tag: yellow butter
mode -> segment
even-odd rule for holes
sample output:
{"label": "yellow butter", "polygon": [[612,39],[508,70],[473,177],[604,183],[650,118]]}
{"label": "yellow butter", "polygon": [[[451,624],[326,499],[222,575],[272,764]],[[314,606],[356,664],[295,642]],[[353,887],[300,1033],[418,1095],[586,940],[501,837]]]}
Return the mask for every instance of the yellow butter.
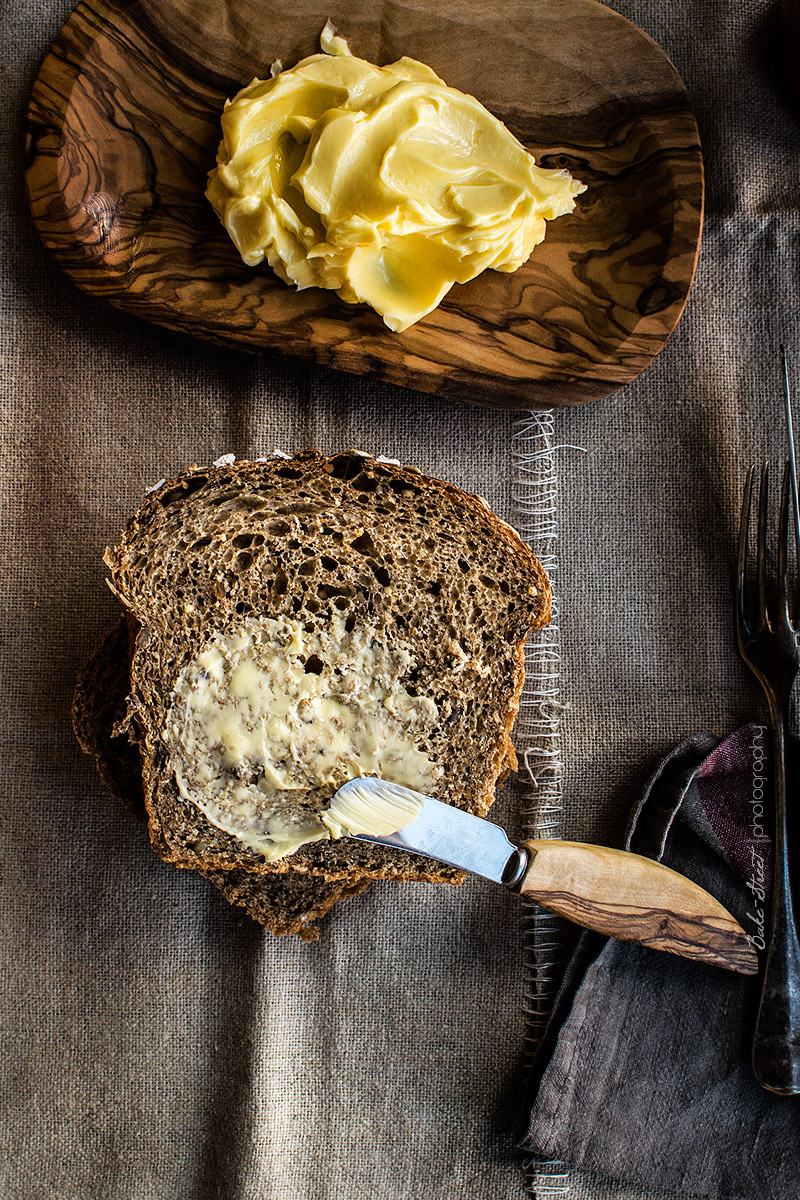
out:
{"label": "yellow butter", "polygon": [[355,780],[336,792],[327,811],[321,814],[321,819],[333,838],[363,835],[370,837],[386,837],[408,827],[419,817],[426,797],[413,790],[382,780],[378,789],[365,787],[361,781]]}
{"label": "yellow butter", "polygon": [[407,57],[381,68],[351,55],[346,42],[327,25],[320,40],[323,51],[264,81],[257,79],[226,103],[222,119],[222,140],[206,193],[246,264],[254,266],[266,260],[281,279],[302,289],[315,285],[336,291],[344,301],[372,305],[391,330],[402,331],[434,309],[455,282],[466,282],[488,268],[510,273],[522,265],[545,235],[545,222],[572,211],[584,186],[564,171],[543,170],[510,132],[474,98],[447,86],[428,66]]}
{"label": "yellow butter", "polygon": [[396,639],[389,645],[378,628],[349,628],[342,614],[334,614],[328,624],[310,632],[300,622],[287,617],[245,620],[237,629],[219,633],[182,669],[173,689],[170,708],[162,734],[179,792],[219,827],[271,862],[307,843],[331,837],[332,829],[322,815],[331,793],[348,779],[365,775],[380,776],[425,793],[436,790],[443,771],[418,745],[438,724],[438,708],[430,697],[409,694],[402,683],[416,663],[411,651]]}

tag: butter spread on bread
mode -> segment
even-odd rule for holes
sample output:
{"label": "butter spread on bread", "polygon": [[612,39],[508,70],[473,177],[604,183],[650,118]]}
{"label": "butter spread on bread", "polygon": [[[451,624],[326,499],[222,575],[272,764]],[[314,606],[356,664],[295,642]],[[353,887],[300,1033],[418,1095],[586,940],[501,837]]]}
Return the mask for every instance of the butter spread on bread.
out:
{"label": "butter spread on bread", "polygon": [[464,283],[489,268],[508,273],[519,268],[545,236],[546,222],[572,212],[584,186],[562,170],[543,170],[508,129],[473,97],[448,86],[427,66],[407,56],[383,68],[353,56],[328,23],[321,39],[322,51],[267,80],[256,79],[225,104],[217,165],[210,173],[207,196],[247,266],[267,262],[282,280],[301,289],[317,286],[333,290],[348,303],[365,302],[377,311],[391,330],[403,331],[435,308],[455,282]]}
{"label": "butter spread on bread", "polygon": [[345,617],[335,610],[329,622],[308,631],[300,621],[288,617],[253,619],[226,633],[218,633],[180,673],[162,736],[170,752],[179,791],[214,823],[270,862],[296,851],[302,845],[332,836],[323,814],[326,790],[359,775],[376,775],[422,792],[435,792],[444,771],[420,748],[440,717],[431,697],[410,694],[402,684],[417,664],[411,647],[399,642],[388,645],[377,628],[349,627]]}

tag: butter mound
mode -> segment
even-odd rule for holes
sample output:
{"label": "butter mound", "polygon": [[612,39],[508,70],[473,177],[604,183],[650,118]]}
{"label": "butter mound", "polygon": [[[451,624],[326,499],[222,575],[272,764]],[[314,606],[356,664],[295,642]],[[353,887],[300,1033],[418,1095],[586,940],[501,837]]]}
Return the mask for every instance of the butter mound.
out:
{"label": "butter mound", "polygon": [[250,619],[234,630],[217,633],[183,669],[174,685],[169,712],[162,733],[180,793],[204,812],[208,820],[272,862],[308,843],[329,838],[333,831],[322,815],[334,790],[350,778],[364,775],[385,776],[421,792],[435,790],[442,771],[418,745],[438,721],[438,710],[431,698],[407,693],[402,681],[416,664],[412,654],[400,641],[389,645],[377,629],[349,628],[340,613],[326,626],[311,632],[289,617]]}
{"label": "butter mound", "polygon": [[422,810],[426,797],[414,790],[400,787],[393,783],[373,778],[351,780],[336,792],[327,811],[321,815],[321,819],[333,838],[363,835],[374,837],[385,837],[405,829],[418,818]]}
{"label": "butter mound", "polygon": [[382,68],[355,57],[328,22],[321,36],[322,51],[265,81],[256,79],[225,104],[216,168],[210,172],[206,194],[247,265],[254,266],[265,260],[281,279],[301,290],[315,285],[334,290],[345,302],[370,304],[394,332],[404,330],[433,310],[455,282],[464,283],[488,268],[511,273],[523,264],[545,235],[545,222],[571,212],[584,186],[563,171],[544,170],[503,125],[474,98],[447,86],[428,66],[406,57]]}

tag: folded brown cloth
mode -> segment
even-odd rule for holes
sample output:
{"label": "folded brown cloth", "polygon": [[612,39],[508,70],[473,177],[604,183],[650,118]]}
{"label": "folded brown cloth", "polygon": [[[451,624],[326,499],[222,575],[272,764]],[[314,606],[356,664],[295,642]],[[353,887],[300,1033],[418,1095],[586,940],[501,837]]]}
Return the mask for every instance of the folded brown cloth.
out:
{"label": "folded brown cloth", "polygon": [[[750,1047],[761,981],[590,934],[583,934],[572,957],[536,1060],[532,1111],[523,1149],[575,1168],[649,1188],[734,1200],[785,1200],[800,1195],[800,1097],[780,1097],[760,1089],[750,1070]],[[700,733],[676,749],[660,766],[632,816],[625,847],[661,860],[705,887],[734,913],[760,949],[762,926],[769,909],[770,816],[767,750],[770,735],[765,727],[750,725],[721,742]]]}

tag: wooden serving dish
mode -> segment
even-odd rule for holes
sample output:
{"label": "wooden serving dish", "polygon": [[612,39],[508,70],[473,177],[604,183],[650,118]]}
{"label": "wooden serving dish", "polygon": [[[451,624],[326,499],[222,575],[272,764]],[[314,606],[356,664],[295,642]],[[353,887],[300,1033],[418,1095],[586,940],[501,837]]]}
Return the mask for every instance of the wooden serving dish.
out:
{"label": "wooden serving dish", "polygon": [[[682,82],[664,53],[635,26],[593,0],[496,0],[336,0],[331,9],[303,0],[281,5],[274,0],[83,0],[64,26],[35,80],[28,113],[27,181],[34,222],[55,260],[81,288],[138,317],[222,343],[287,354],[449,398],[509,408],[578,404],[607,395],[636,377],[660,350],[680,317],[695,271],[702,219],[703,174],[697,129]],[[407,54],[431,65],[450,85],[472,93],[505,122],[543,166],[565,166],[588,186],[574,214],[555,221],[527,264],[511,276],[491,271],[452,291],[439,309],[402,334],[390,333],[376,314],[316,288],[295,293],[264,267],[245,268],[204,196],[207,171],[214,165],[223,101],[280,57],[286,66],[317,50],[319,33],[329,15],[356,54],[382,64]]]}

